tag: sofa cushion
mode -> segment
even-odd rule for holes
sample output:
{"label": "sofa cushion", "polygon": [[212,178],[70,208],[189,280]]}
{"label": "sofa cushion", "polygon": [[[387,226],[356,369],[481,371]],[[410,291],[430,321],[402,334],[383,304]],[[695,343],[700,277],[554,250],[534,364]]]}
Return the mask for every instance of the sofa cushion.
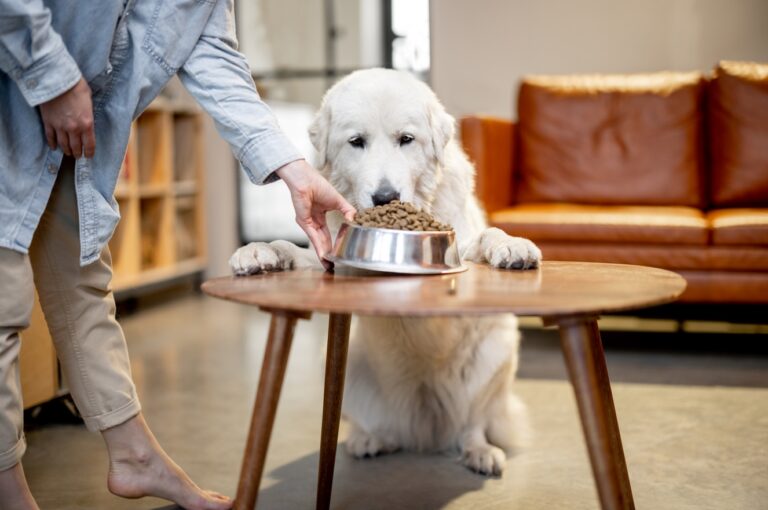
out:
{"label": "sofa cushion", "polygon": [[711,203],[716,206],[768,206],[768,65],[738,62],[721,62],[709,87],[708,109],[709,113],[709,141],[711,164]]}
{"label": "sofa cushion", "polygon": [[696,303],[737,303],[754,304],[759,303],[768,304],[768,272],[761,272],[711,271],[676,271],[686,279],[687,285],[686,289],[678,301]]}
{"label": "sofa cushion", "polygon": [[716,245],[740,245],[763,246],[768,245],[768,209],[722,209],[710,211],[707,216],[712,232],[712,242]]}
{"label": "sofa cushion", "polygon": [[529,238],[537,242],[542,241],[621,243],[640,243],[706,245],[709,237],[708,222],[700,210],[688,207],[640,206],[601,206],[570,204],[521,204],[517,206],[500,210],[490,214],[490,222],[513,235]]}
{"label": "sofa cushion", "polygon": [[520,145],[517,201],[522,202],[570,202],[594,204],[680,205],[703,206],[705,191],[701,153],[703,80],[699,73],[655,73],[643,75],[613,75],[529,77],[522,82],[518,98]]}
{"label": "sofa cushion", "polygon": [[537,246],[541,249],[544,260],[565,260],[632,264],[649,266],[675,270],[710,270],[740,272],[768,272],[768,250],[758,247],[732,246],[672,246],[665,244],[574,243],[570,242],[540,242]]}
{"label": "sofa cushion", "polygon": [[474,165],[476,172],[476,194],[487,211],[491,211],[508,206],[513,202],[513,166],[515,150],[515,126],[510,120],[483,116],[472,116],[461,119],[460,125],[463,148]]}

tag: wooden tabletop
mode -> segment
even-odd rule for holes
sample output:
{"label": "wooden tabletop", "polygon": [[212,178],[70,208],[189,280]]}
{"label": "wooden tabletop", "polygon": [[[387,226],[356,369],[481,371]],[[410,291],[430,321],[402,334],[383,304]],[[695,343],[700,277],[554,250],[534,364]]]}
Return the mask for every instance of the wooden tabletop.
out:
{"label": "wooden tabletop", "polygon": [[209,280],[202,285],[203,291],[212,296],[269,309],[384,315],[428,316],[433,315],[471,315],[510,312],[523,316],[555,316],[596,314],[640,308],[674,301],[685,289],[686,281],[676,273],[656,268],[617,264],[574,262],[544,262],[540,269],[523,271],[495,269],[487,265],[469,264],[469,270],[459,274],[429,276],[332,274],[318,270],[299,270],[240,277],[225,277]]}

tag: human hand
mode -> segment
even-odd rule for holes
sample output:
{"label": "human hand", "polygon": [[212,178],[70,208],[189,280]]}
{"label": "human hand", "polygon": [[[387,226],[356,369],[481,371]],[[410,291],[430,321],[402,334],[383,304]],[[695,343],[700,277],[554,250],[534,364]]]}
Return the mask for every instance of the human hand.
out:
{"label": "human hand", "polygon": [[328,211],[339,210],[349,220],[353,219],[355,210],[315,169],[304,160],[297,160],[279,168],[276,172],[289,188],[296,215],[296,222],[308,236],[321,262],[327,270],[333,266],[323,258],[332,249],[332,242],[325,216]]}
{"label": "human hand", "polygon": [[59,146],[64,154],[78,158],[84,154],[87,158],[93,157],[95,152],[95,137],[93,125],[93,113],[91,89],[82,77],[72,88],[53,99],[39,106],[48,145],[52,150]]}

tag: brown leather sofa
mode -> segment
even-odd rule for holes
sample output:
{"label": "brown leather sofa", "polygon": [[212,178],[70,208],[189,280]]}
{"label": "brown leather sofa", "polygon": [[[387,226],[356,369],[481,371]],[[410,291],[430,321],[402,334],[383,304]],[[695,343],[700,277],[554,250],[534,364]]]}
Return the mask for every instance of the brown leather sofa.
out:
{"label": "brown leather sofa", "polygon": [[686,278],[689,286],[680,301],[696,303],[768,303],[768,65],[723,61],[709,78],[697,73],[659,73],[638,75],[541,76],[525,78],[518,93],[518,122],[478,116],[461,119],[462,143],[477,169],[477,192],[486,209],[490,223],[514,235],[530,238],[541,247],[545,260],[599,261],[647,265],[675,270]]}

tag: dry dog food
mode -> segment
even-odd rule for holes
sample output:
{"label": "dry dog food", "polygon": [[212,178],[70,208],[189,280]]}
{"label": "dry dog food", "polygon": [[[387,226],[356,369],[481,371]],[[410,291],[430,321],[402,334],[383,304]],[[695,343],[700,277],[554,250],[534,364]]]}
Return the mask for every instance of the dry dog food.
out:
{"label": "dry dog food", "polygon": [[357,212],[354,218],[354,224],[369,227],[416,231],[448,231],[453,230],[451,226],[439,222],[430,215],[420,210],[410,203],[395,200],[387,204],[373,207]]}

